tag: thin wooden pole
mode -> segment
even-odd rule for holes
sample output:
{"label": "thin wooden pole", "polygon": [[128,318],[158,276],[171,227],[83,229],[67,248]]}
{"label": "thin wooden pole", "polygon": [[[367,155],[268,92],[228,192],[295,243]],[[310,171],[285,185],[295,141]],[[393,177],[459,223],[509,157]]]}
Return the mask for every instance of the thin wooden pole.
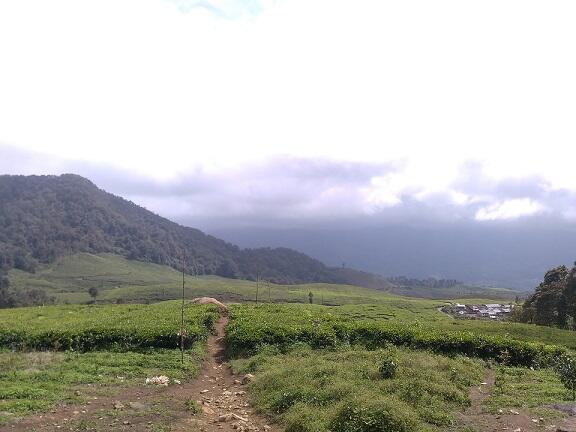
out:
{"label": "thin wooden pole", "polygon": [[183,365],[184,363],[184,313],[185,291],[185,261],[183,257],[182,270],[182,292],[181,315],[181,328],[180,332],[181,352],[181,361]]}
{"label": "thin wooden pole", "polygon": [[258,295],[259,289],[260,275],[258,271],[257,273],[256,290],[256,305],[258,305]]}

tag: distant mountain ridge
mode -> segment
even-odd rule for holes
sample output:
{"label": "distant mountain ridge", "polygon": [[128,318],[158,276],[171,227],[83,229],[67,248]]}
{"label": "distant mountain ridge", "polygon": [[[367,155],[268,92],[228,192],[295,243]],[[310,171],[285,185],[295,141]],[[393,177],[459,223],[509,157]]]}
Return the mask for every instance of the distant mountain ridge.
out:
{"label": "distant mountain ridge", "polygon": [[330,268],[321,262],[304,254],[288,248],[265,248],[243,249],[195,229],[177,224],[129,201],[104,191],[85,178],[71,173],[58,176],[0,176],[0,268],[6,271],[12,267],[33,272],[38,262],[49,263],[61,256],[79,252],[120,254],[130,259],[167,265],[181,270],[183,260],[187,273],[213,274],[225,277],[254,280],[258,277],[277,283],[288,284],[318,282],[348,284],[384,289],[391,285],[383,277],[354,270]]}

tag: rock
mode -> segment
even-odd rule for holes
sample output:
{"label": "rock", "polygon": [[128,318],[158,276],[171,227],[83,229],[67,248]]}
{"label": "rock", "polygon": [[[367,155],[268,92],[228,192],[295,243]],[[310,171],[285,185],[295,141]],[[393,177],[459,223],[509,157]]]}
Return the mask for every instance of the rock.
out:
{"label": "rock", "polygon": [[227,390],[222,393],[224,396],[231,396],[232,394],[232,392]]}
{"label": "rock", "polygon": [[203,389],[205,390],[201,390],[200,393],[203,394],[209,392],[209,390],[207,389]]}
{"label": "rock", "polygon": [[230,415],[232,414],[223,414],[218,417],[218,422],[226,422],[231,420],[234,418]]}
{"label": "rock", "polygon": [[223,314],[227,314],[228,310],[226,306],[224,304],[217,300],[213,298],[207,297],[199,297],[201,298],[196,298],[191,301],[192,303],[201,304],[213,304],[217,306],[219,310],[219,312]]}
{"label": "rock", "polygon": [[244,391],[238,391],[234,393],[237,396],[242,396],[246,394],[246,392]]}
{"label": "rock", "polygon": [[124,408],[124,404],[119,401],[116,401],[112,403],[114,409],[119,410]]}
{"label": "rock", "polygon": [[168,386],[170,380],[167,376],[163,375],[159,375],[161,376],[155,376],[150,378],[146,378],[145,383],[148,384],[152,384],[162,386]]}
{"label": "rock", "polygon": [[135,402],[129,402],[130,409],[131,408],[137,410],[144,410],[148,409],[148,406],[145,404],[137,401]]}
{"label": "rock", "polygon": [[246,374],[242,379],[242,384],[247,384],[254,380],[254,375],[250,374]]}
{"label": "rock", "polygon": [[519,415],[519,412],[515,410],[511,409],[509,410],[511,414],[515,415]]}
{"label": "rock", "polygon": [[565,413],[571,416],[576,416],[576,405],[572,404],[553,404],[555,405],[550,405],[549,407],[554,409]]}
{"label": "rock", "polygon": [[240,416],[234,413],[229,413],[221,415],[218,418],[218,422],[225,422],[233,420],[238,420],[244,422],[248,422],[248,419]]}
{"label": "rock", "polygon": [[209,407],[205,405],[204,404],[201,408],[203,414],[210,416],[215,414],[214,410]]}
{"label": "rock", "polygon": [[241,385],[242,383],[240,380],[236,379],[235,381],[234,379],[234,384],[237,385]]}

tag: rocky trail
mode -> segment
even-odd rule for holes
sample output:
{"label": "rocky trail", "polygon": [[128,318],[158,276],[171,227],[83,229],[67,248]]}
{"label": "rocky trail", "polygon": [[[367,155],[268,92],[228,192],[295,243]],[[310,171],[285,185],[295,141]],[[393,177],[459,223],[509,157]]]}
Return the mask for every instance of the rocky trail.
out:
{"label": "rocky trail", "polygon": [[38,432],[57,431],[153,431],[157,432],[198,431],[277,432],[281,430],[277,425],[271,424],[251,407],[246,389],[251,376],[235,376],[224,356],[223,336],[228,319],[223,315],[216,324],[216,333],[208,338],[205,359],[197,377],[189,382],[164,386],[145,386],[121,387],[113,396],[104,393],[96,386],[86,386],[76,392],[87,400],[84,404],[74,405],[63,402],[48,412],[25,417],[14,423],[0,427],[0,431],[34,431]]}

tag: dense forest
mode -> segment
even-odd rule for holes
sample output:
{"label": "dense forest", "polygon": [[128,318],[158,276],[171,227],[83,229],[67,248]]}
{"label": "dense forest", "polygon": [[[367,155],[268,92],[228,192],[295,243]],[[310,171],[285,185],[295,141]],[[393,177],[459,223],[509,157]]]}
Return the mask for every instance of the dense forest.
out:
{"label": "dense forest", "polygon": [[518,320],[541,325],[555,326],[563,328],[576,329],[576,262],[572,270],[563,265],[552,269],[545,273],[543,282],[539,284],[534,293],[526,300],[518,317]]}
{"label": "dense forest", "polygon": [[461,281],[453,279],[441,279],[431,278],[423,279],[409,278],[405,276],[399,276],[395,277],[390,277],[386,279],[394,285],[412,287],[439,288],[451,288],[465,284]]}
{"label": "dense forest", "polygon": [[179,269],[184,265],[188,273],[211,274],[225,277],[255,280],[258,276],[276,283],[299,283],[316,282],[362,284],[364,280],[383,288],[389,285],[383,278],[367,278],[365,273],[349,270],[345,272],[328,267],[319,261],[299,252],[285,248],[242,249],[192,228],[182,226],[157,215],[131,202],[98,189],[90,180],[71,174],[57,176],[0,176],[0,289],[10,284],[4,275],[12,267],[33,273],[38,263],[52,263],[57,257],[79,252],[120,254],[130,259],[167,265]]}

